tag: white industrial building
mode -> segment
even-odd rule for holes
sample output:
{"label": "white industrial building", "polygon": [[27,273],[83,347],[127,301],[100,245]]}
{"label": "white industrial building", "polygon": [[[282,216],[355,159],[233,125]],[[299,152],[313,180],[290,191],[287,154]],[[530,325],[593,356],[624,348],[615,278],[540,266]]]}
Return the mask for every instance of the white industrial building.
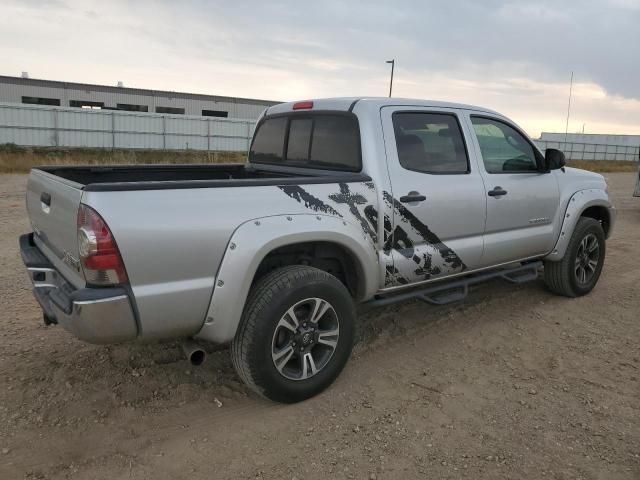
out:
{"label": "white industrial building", "polygon": [[263,100],[109,86],[31,79],[25,74],[21,77],[0,76],[0,142],[32,147],[185,150],[230,151],[247,151],[257,118],[268,107],[277,103]]}
{"label": "white industrial building", "polygon": [[23,104],[78,108],[114,110],[166,114],[201,116],[255,120],[264,109],[279,102],[243,98],[165,91],[134,88],[33,79],[25,72],[22,77],[0,76],[0,102]]}

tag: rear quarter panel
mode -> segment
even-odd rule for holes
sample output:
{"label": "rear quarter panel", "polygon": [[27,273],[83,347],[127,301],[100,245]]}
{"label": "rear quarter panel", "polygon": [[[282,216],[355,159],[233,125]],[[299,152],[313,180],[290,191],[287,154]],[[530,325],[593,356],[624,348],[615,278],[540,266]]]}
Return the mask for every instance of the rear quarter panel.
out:
{"label": "rear quarter panel", "polygon": [[139,314],[139,330],[142,339],[167,338],[192,335],[198,332],[203,325],[209,306],[218,269],[232,234],[240,225],[253,219],[282,215],[310,214],[340,218],[351,225],[356,225],[360,235],[359,240],[371,253],[371,262],[376,265],[376,251],[377,233],[373,224],[364,212],[367,207],[377,205],[376,191],[372,182],[358,183],[210,188],[104,192],[85,191],[83,202],[97,210],[108,224],[115,238],[123,258]]}

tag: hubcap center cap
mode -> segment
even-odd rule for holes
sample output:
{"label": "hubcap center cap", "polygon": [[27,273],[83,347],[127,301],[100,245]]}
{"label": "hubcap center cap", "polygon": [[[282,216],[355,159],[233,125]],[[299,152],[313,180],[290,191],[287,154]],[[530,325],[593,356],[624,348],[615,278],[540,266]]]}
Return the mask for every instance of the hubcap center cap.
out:
{"label": "hubcap center cap", "polygon": [[311,342],[313,338],[313,336],[311,332],[307,332],[303,334],[301,339],[302,343],[304,346],[308,346]]}

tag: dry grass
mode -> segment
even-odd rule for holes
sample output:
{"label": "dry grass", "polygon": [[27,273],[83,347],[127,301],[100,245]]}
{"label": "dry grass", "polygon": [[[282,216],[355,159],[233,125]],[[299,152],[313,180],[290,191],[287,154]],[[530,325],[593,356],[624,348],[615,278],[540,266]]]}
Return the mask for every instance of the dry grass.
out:
{"label": "dry grass", "polygon": [[567,162],[567,166],[578,168],[595,172],[605,173],[616,172],[634,172],[638,171],[639,163],[632,161],[619,161],[597,160],[571,160]]}
{"label": "dry grass", "polygon": [[45,165],[98,165],[121,164],[189,164],[212,163],[233,163],[244,162],[247,154],[238,152],[171,151],[150,151],[91,149],[75,149],[23,148],[12,145],[0,145],[0,173],[22,173],[27,172],[33,167]]}
{"label": "dry grass", "polygon": [[[242,152],[169,151],[153,150],[124,150],[90,149],[24,148],[9,144],[0,145],[0,173],[22,173],[27,172],[33,167],[44,165],[97,165],[120,164],[178,164],[219,163],[240,163],[246,161],[246,154]],[[568,166],[579,168],[596,172],[636,172],[638,168],[638,162],[621,161],[567,161]]]}

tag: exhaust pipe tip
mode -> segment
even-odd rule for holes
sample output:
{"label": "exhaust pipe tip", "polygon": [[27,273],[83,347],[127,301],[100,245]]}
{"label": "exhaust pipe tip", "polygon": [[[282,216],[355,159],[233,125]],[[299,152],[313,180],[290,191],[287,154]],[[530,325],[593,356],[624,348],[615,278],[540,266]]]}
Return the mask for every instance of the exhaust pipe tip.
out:
{"label": "exhaust pipe tip", "polygon": [[191,339],[187,339],[182,342],[182,348],[185,356],[193,366],[199,366],[203,364],[206,358],[206,353],[204,349],[194,341]]}
{"label": "exhaust pipe tip", "polygon": [[199,366],[203,364],[205,360],[206,356],[206,353],[202,350],[196,350],[191,353],[191,354],[189,358],[190,363],[194,366]]}

